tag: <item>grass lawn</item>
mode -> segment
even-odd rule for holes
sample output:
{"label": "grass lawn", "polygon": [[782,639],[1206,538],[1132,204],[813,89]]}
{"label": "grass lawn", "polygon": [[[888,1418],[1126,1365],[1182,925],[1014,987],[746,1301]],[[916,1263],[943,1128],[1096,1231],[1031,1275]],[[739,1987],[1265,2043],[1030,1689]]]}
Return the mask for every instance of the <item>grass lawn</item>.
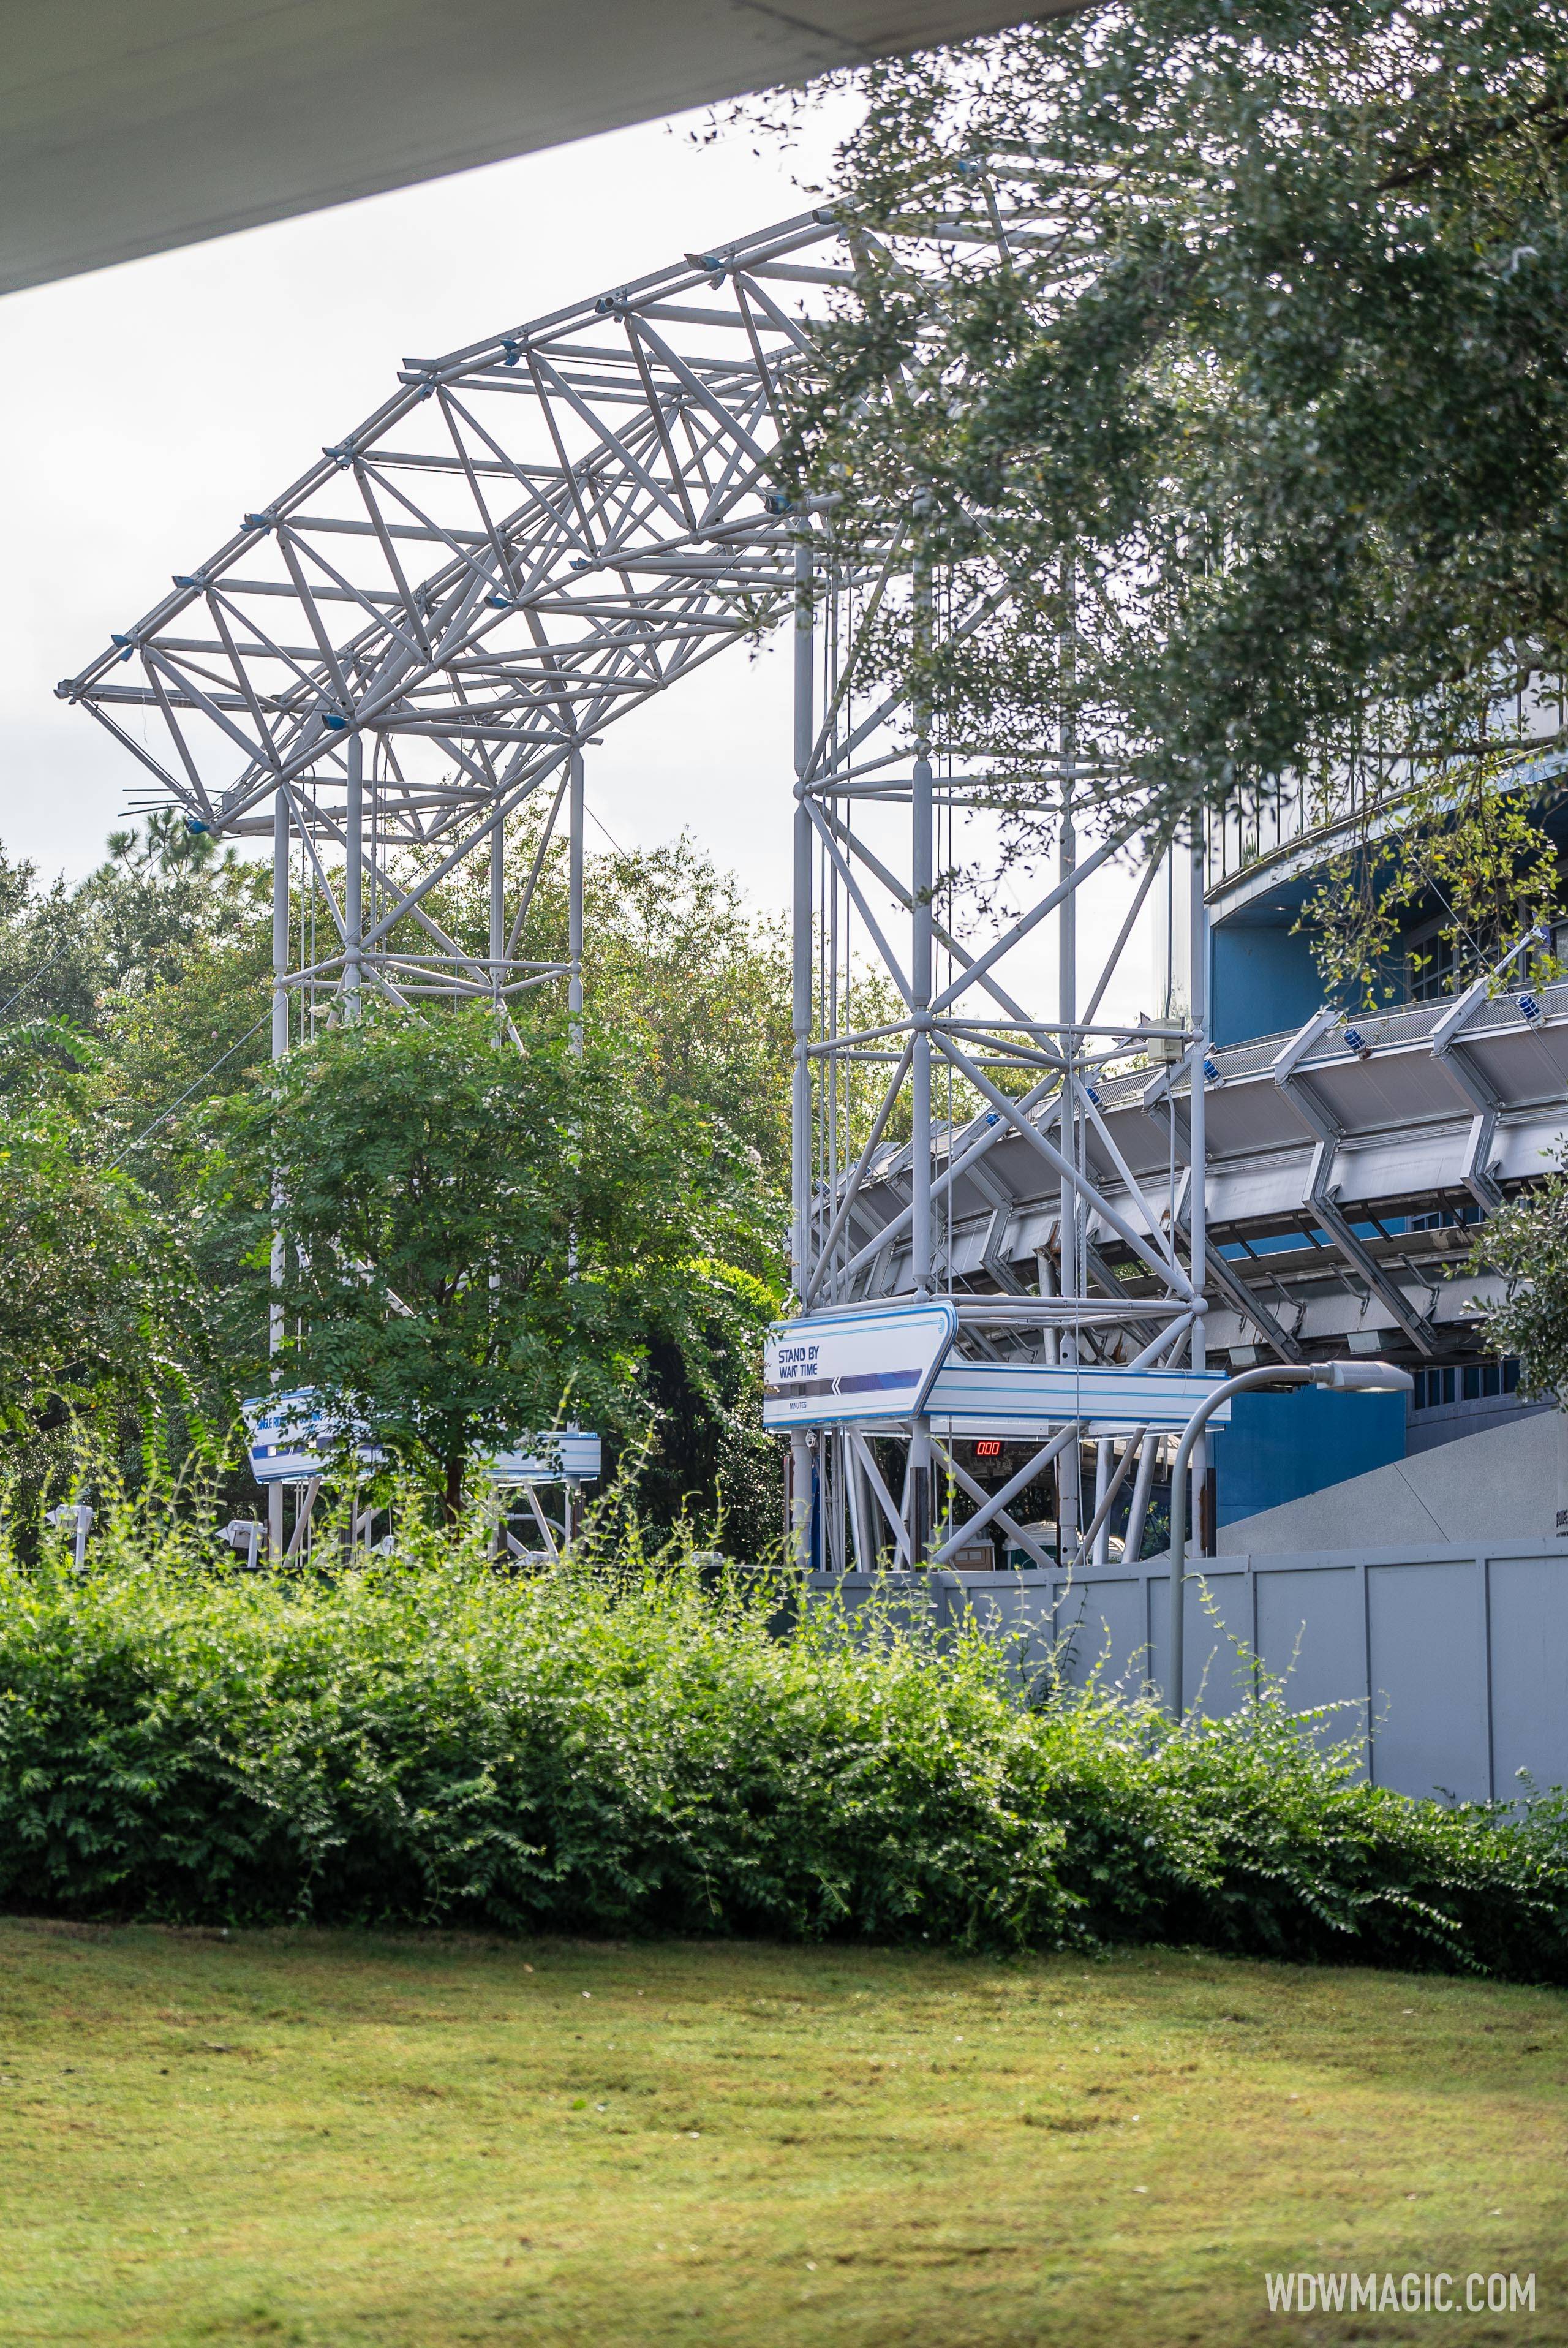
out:
{"label": "grass lawn", "polygon": [[[458,2343],[940,2343],[940,2348],[1312,2340],[1568,2342],[1568,2000],[1555,1993],[1362,1972],[1308,1971],[1167,1952],[1016,1962],[751,1945],[521,1943],[316,1933],[222,1935],[0,1921],[0,2341],[8,2343],[304,2343],[317,2348],[458,2348]],[[1271,2269],[1536,2273],[1536,2314],[1270,2316],[1263,2277]]]}

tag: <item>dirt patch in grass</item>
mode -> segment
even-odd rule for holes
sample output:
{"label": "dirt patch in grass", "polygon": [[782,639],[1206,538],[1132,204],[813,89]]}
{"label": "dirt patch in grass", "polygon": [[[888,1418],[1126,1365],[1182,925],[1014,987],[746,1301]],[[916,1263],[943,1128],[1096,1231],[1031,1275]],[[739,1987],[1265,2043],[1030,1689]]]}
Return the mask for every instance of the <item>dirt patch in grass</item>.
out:
{"label": "dirt patch in grass", "polygon": [[1568,2341],[1568,2000],[1553,1992],[1368,1972],[1305,1970],[1171,1952],[999,1963],[892,1952],[680,1943],[622,1946],[318,1933],[182,1933],[0,1921],[0,2342],[200,2348],[466,2348],[469,2343],[817,2348],[1013,2348],[1049,2339],[1081,2348],[1432,2340],[1428,2314],[1270,2315],[1266,2271],[1535,2274],[1536,2312],[1444,2318],[1442,2336],[1470,2343]]}

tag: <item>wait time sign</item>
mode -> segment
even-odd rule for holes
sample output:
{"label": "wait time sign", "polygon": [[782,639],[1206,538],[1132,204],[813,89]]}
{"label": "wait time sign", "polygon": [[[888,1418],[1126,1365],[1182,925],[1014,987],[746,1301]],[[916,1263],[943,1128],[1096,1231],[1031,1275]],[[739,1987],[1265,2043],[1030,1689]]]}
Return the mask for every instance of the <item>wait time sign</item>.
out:
{"label": "wait time sign", "polygon": [[[1127,1434],[1140,1426],[1178,1432],[1222,1381],[1217,1375],[1193,1370],[965,1360],[953,1356],[958,1317],[951,1302],[826,1313],[773,1325],[766,1343],[763,1424],[772,1433],[815,1426],[903,1422],[923,1413],[937,1430],[950,1437],[1025,1439],[1045,1427],[1078,1423],[1090,1437]],[[1211,1423],[1218,1429],[1231,1416],[1228,1400],[1213,1408]]]}
{"label": "wait time sign", "polygon": [[956,1334],[957,1317],[953,1304],[942,1301],[927,1305],[815,1315],[774,1325],[767,1338],[764,1369],[764,1426],[779,1433],[800,1426],[904,1418],[919,1413]]}

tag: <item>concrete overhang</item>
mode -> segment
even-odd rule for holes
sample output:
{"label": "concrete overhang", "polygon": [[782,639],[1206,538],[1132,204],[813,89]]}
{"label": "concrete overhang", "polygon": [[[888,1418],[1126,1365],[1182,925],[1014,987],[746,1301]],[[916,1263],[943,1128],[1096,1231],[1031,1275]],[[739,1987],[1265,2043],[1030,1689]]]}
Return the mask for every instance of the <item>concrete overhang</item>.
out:
{"label": "concrete overhang", "polygon": [[[1016,22],[1018,0],[21,0],[8,9],[0,78],[0,291],[15,290],[689,108]],[[1069,14],[1084,0],[1047,0],[1028,15]]]}

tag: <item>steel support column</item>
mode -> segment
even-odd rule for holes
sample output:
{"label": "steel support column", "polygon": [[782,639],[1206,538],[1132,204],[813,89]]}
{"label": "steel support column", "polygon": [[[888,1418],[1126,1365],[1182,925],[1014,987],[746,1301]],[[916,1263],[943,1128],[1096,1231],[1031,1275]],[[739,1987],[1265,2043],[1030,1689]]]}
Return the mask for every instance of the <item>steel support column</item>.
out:
{"label": "steel support column", "polygon": [[[275,1065],[288,1054],[290,1020],[288,981],[291,959],[291,827],[288,797],[281,790],[274,795],[273,817],[271,1056]],[[270,1258],[269,1354],[274,1362],[282,1351],[285,1334],[284,1309],[278,1293],[286,1272],[284,1245],[279,1220],[283,1201],[275,1181],[272,1200],[274,1222]],[[268,1491],[268,1545],[270,1556],[278,1560],[284,1553],[285,1493],[283,1485],[273,1485]]]}
{"label": "steel support column", "polygon": [[569,829],[568,847],[569,878],[568,933],[568,1008],[572,1022],[571,1037],[573,1050],[580,1055],[583,1047],[583,968],[584,817],[583,763],[581,747],[573,747],[569,773]]}
{"label": "steel support column", "polygon": [[[933,1288],[932,1083],[931,1007],[934,993],[934,919],[933,894],[934,886],[934,790],[927,709],[923,705],[914,713],[917,736],[912,775],[910,924],[911,1030],[911,1285],[917,1303],[929,1299]],[[930,1419],[922,1416],[913,1422],[909,1458],[909,1520],[913,1562],[923,1564],[931,1547],[934,1513]],[[928,658],[932,634],[932,594],[929,570],[923,556],[916,570],[914,623],[919,651]]]}
{"label": "steel support column", "polygon": [[[1205,895],[1206,859],[1203,819],[1194,818],[1188,861],[1190,964],[1190,1019],[1194,1036],[1187,1056],[1190,1073],[1189,1129],[1193,1175],[1189,1195],[1190,1278],[1198,1299],[1205,1299],[1207,1272],[1206,1175],[1206,1091],[1209,1054],[1209,942]],[[1208,1522],[1207,1497],[1209,1447],[1207,1434],[1200,1430],[1191,1451],[1192,1506],[1190,1520],[1198,1530],[1198,1553],[1209,1553],[1216,1529]],[[1194,1371],[1207,1369],[1205,1315],[1201,1308],[1193,1317],[1189,1358]]]}
{"label": "steel support column", "polygon": [[[792,847],[792,1022],[791,1276],[797,1298],[806,1294],[810,1282],[814,1126],[810,1056],[815,932],[813,831],[807,798],[814,742],[814,561],[810,523],[802,520],[797,527],[794,553],[793,759],[795,784]],[[807,1564],[813,1515],[813,1465],[811,1450],[803,1433],[791,1438],[788,1503],[789,1554],[797,1563]]]}
{"label": "steel support column", "polygon": [[348,737],[345,829],[343,1004],[345,1023],[353,1024],[360,1017],[362,997],[364,839],[364,753],[362,734],[356,728]]}

